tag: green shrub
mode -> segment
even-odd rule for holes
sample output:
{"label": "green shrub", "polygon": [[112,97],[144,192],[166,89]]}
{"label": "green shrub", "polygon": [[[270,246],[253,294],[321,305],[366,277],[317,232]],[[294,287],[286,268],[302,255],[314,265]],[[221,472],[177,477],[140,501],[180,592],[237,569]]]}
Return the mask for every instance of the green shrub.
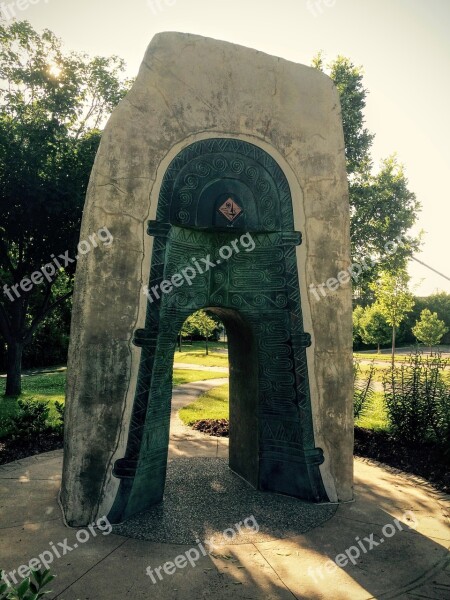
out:
{"label": "green shrub", "polygon": [[396,437],[409,443],[415,443],[433,438],[434,428],[442,431],[445,427],[445,414],[443,415],[442,407],[446,407],[443,399],[448,393],[441,374],[448,365],[448,361],[442,359],[440,355],[425,359],[422,354],[418,352],[410,355],[408,361],[396,367],[392,368],[383,375],[383,383],[385,394],[385,399],[392,432]]}
{"label": "green shrub", "polygon": [[365,407],[372,401],[374,396],[373,381],[375,373],[375,366],[373,361],[371,362],[368,373],[364,376],[362,375],[362,371],[360,363],[356,358],[353,362],[354,384],[354,394],[353,398],[354,402],[354,418],[356,419],[360,417]]}
{"label": "green shrub", "polygon": [[42,438],[50,434],[62,434],[63,430],[63,426],[64,404],[57,402],[54,404],[59,416],[59,422],[52,421],[50,414],[50,403],[32,399],[18,400],[18,405],[19,409],[17,413],[5,420],[2,424],[2,428],[7,432],[7,436],[14,442],[25,442],[33,440],[41,441]]}
{"label": "green shrub", "polygon": [[32,570],[31,575],[32,576],[25,579],[14,588],[10,583],[7,583],[2,579],[3,573],[0,569],[0,600],[37,600],[50,592],[41,590],[55,579],[55,576],[50,574],[50,570],[40,571]]}
{"label": "green shrub", "polygon": [[446,388],[442,384],[442,390],[440,394],[434,411],[432,415],[432,428],[435,436],[435,440],[443,452],[447,459],[450,459],[450,389]]}
{"label": "green shrub", "polygon": [[55,408],[58,414],[59,421],[54,427],[55,432],[61,435],[63,435],[64,431],[65,415],[65,404],[62,402],[55,401]]}

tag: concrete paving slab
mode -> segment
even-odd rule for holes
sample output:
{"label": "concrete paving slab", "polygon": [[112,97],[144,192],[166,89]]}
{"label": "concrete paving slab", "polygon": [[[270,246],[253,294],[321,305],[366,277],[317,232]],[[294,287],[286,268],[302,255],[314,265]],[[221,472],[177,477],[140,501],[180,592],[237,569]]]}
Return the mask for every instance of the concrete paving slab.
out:
{"label": "concrete paving slab", "polygon": [[[450,533],[449,520],[450,504],[448,496],[437,492],[421,479],[403,474],[372,461],[355,459],[355,502],[339,506],[335,516],[324,524],[302,535],[294,533],[291,538],[219,547],[210,555],[200,557],[195,567],[188,566],[153,582],[146,572],[147,566],[157,568],[193,547],[128,539],[114,534],[91,536],[89,540],[54,561],[52,567],[57,576],[48,600],[118,600],[156,597],[160,599],[209,598],[229,600],[265,599],[350,600],[388,599],[407,600],[450,600]],[[55,452],[0,467],[0,567],[10,572],[59,542],[74,547],[78,530],[68,529],[64,525],[57,501],[57,494],[62,465],[62,452]],[[205,456],[227,454],[228,440],[220,438],[207,438],[198,432],[184,442],[181,428],[171,441],[171,456]],[[191,401],[195,395],[191,389],[182,401]],[[340,555],[342,565],[338,568],[333,561]],[[353,564],[345,551],[355,555]],[[177,406],[183,404],[179,393]],[[396,518],[402,526],[402,532],[395,522]],[[364,544],[365,553],[358,542]]]}

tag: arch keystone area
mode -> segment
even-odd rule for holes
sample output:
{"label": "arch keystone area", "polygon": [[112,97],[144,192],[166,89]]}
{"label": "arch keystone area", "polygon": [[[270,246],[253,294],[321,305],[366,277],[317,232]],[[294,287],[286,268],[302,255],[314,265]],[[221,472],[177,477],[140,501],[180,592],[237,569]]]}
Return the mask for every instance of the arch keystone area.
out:
{"label": "arch keystone area", "polygon": [[351,291],[348,283],[317,300],[309,286],[325,282],[350,264],[349,215],[343,136],[338,96],[331,80],[316,70],[227,43],[187,34],[163,33],[153,38],[133,88],[114,112],[106,128],[93,169],[83,219],[81,238],[107,226],[115,242],[81,258],[77,270],[68,374],[65,451],[61,500],[68,524],[81,527],[104,515],[117,523],[163,499],[168,450],[173,358],[178,330],[191,312],[206,307],[220,317],[228,330],[230,365],[230,468],[258,490],[282,493],[313,502],[339,502],[352,500],[352,458],[353,440]]}

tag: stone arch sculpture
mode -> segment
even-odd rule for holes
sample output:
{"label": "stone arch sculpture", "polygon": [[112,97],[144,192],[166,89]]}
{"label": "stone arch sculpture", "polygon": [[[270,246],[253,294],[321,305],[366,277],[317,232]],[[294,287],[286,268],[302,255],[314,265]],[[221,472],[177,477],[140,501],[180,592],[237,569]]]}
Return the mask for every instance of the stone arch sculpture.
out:
{"label": "stone arch sculpture", "polygon": [[[114,237],[114,245],[85,257],[78,267],[69,366],[65,460],[61,500],[69,525],[83,525],[104,514],[116,523],[162,500],[167,460],[173,357],[177,334],[187,316],[199,308],[208,308],[221,317],[228,331],[230,348],[230,467],[257,489],[282,493],[315,502],[351,500],[352,494],[351,294],[349,286],[339,287],[319,303],[310,296],[308,285],[327,280],[349,261],[348,205],[342,131],[336,92],[330,80],[316,71],[228,44],[182,34],[159,34],[151,44],[135,86],[115,112],[106,129],[92,175],[83,223],[82,235],[106,225]],[[230,64],[237,82],[250,67],[259,98],[231,83],[224,89],[219,76],[225,77]],[[206,91],[192,74],[195,63],[215,78]],[[265,74],[274,72],[279,99],[264,94],[268,85]],[[191,280],[175,286],[173,276],[190,267]],[[244,122],[250,101],[257,104],[255,121]],[[289,98],[298,102],[298,112],[286,104]]]}

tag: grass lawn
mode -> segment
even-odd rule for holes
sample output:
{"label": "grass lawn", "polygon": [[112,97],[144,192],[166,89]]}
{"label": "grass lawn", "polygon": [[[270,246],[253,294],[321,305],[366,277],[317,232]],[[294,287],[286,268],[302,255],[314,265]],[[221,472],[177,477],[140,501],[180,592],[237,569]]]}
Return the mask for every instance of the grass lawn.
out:
{"label": "grass lawn", "polygon": [[[56,401],[61,402],[65,401],[66,370],[61,372],[45,373],[28,376],[24,376],[22,380],[22,390],[21,400],[33,399],[41,401],[49,401],[51,406],[51,418],[57,421],[58,417],[58,413],[54,407]],[[224,377],[224,374],[220,372],[214,372],[174,369],[173,385],[176,386],[186,383]],[[2,428],[2,421],[16,413],[18,409],[17,399],[4,397],[6,382],[6,378],[0,378],[0,438],[5,432]]]}
{"label": "grass lawn", "polygon": [[183,353],[176,352],[174,360],[177,363],[183,363],[192,364],[211,367],[228,367],[228,356],[225,354],[210,353],[207,357],[203,352],[181,352]]}
{"label": "grass lawn", "polygon": [[388,431],[388,419],[384,399],[384,392],[375,392],[372,400],[365,408],[359,418],[355,420],[355,425],[366,429],[370,429],[376,431]]}
{"label": "grass lawn", "polygon": [[[391,355],[386,354],[368,353],[359,353],[355,352],[353,355],[355,359],[362,360],[375,360],[380,362],[391,363]],[[410,355],[395,355],[395,362],[406,362]]]}
{"label": "grass lawn", "polygon": [[174,369],[173,380],[173,385],[174,387],[185,383],[189,383],[198,381],[202,381],[210,379],[223,378],[227,374],[222,372],[205,371],[201,371],[178,369]]}
{"label": "grass lawn", "polygon": [[[229,419],[229,385],[227,384],[222,386],[215,388],[204,394],[197,400],[183,408],[179,413],[180,417],[185,424],[191,425],[196,421],[206,419]],[[387,430],[388,424],[383,392],[375,392],[371,403],[365,409],[362,415],[357,419],[355,424],[361,427],[378,431],[383,430]]]}
{"label": "grass lawn", "polygon": [[179,411],[179,415],[182,421],[187,425],[191,425],[196,421],[204,419],[229,419],[229,384],[215,388],[204,394],[197,400],[183,408]]}
{"label": "grass lawn", "polygon": [[[383,378],[383,372],[389,371],[390,365],[383,366],[379,365],[375,365],[375,370],[373,378],[373,382],[382,382]],[[370,369],[370,365],[366,364],[360,364],[359,366],[358,379],[362,380],[367,381],[368,374]]]}

